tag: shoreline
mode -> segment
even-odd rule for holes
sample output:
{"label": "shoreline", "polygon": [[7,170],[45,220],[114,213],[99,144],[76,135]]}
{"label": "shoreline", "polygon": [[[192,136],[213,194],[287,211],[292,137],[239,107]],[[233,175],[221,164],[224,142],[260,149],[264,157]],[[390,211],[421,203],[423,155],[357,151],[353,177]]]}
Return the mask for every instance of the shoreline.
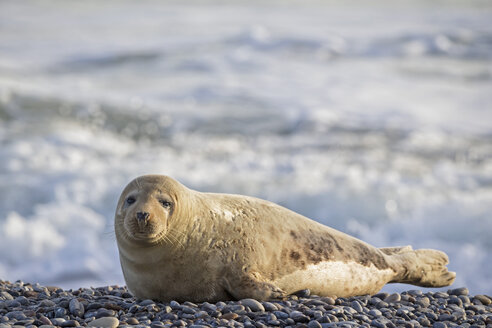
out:
{"label": "shoreline", "polygon": [[394,294],[380,293],[373,296],[362,296],[335,299],[310,295],[308,290],[302,291],[286,300],[258,301],[250,299],[235,301],[218,302],[214,304],[206,303],[176,302],[162,303],[149,300],[136,300],[128,291],[126,287],[112,286],[84,288],[64,290],[60,288],[26,283],[19,281],[12,283],[0,280],[0,328],[14,327],[41,328],[90,326],[95,327],[149,327],[153,328],[174,327],[299,327],[317,328],[338,327],[430,327],[441,328],[458,326],[463,327],[492,327],[492,297],[485,295],[469,295],[467,287],[451,289],[447,292],[428,292],[416,289]]}

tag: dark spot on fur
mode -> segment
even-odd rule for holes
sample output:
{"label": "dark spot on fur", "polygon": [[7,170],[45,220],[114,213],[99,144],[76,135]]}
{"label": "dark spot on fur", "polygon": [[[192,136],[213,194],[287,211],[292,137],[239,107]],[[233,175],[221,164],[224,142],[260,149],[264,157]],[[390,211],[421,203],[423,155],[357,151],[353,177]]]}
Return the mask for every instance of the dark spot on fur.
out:
{"label": "dark spot on fur", "polygon": [[306,256],[308,261],[312,262],[316,264],[322,261],[323,260],[322,257],[315,255],[314,255],[311,253],[307,253]]}
{"label": "dark spot on fur", "polygon": [[366,245],[358,243],[353,244],[353,250],[354,256],[353,260],[365,266],[372,264],[379,269],[385,269],[389,267],[383,254],[380,253],[373,249],[371,249]]}
{"label": "dark spot on fur", "polygon": [[297,233],[295,231],[291,230],[290,233],[290,234],[293,238],[297,239]]}
{"label": "dark spot on fur", "polygon": [[297,260],[296,261],[300,259],[300,255],[299,253],[295,251],[291,251],[290,256],[293,260]]}

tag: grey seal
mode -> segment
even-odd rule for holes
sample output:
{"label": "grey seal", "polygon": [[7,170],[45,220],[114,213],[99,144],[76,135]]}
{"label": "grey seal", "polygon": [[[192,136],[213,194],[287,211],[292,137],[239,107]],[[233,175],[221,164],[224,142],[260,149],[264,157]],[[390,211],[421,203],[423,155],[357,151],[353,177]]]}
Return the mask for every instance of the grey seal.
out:
{"label": "grey seal", "polygon": [[413,250],[410,246],[382,248],[372,246],[356,238],[319,223],[274,203],[249,196],[199,192],[190,189],[168,176],[156,175],[146,175],[135,179],[126,186],[121,195],[117,206],[114,223],[122,270],[129,290],[138,298],[165,301],[215,302],[221,300],[252,298],[260,300],[279,299],[302,289],[310,289],[312,293],[320,296],[345,297],[377,293],[386,283],[406,283],[426,287],[440,287],[449,285],[455,280],[455,273],[447,271],[448,257],[444,252],[430,249]]}

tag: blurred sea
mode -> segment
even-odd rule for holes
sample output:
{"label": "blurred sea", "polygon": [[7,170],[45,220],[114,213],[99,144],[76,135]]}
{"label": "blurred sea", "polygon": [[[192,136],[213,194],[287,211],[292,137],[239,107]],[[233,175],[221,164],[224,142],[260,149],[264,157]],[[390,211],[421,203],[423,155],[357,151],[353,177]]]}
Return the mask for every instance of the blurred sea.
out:
{"label": "blurred sea", "polygon": [[[373,1],[369,2],[299,1],[61,1],[5,1],[0,1],[0,279],[22,280],[71,288],[123,283],[112,225],[114,211],[120,191],[133,177],[148,173],[168,174],[196,190],[245,194],[268,199],[378,246],[411,245],[415,248],[438,248],[450,255],[450,269],[458,273],[455,286],[467,286],[473,294],[492,293],[492,5],[490,1]],[[397,291],[413,287],[392,284],[383,290]]]}

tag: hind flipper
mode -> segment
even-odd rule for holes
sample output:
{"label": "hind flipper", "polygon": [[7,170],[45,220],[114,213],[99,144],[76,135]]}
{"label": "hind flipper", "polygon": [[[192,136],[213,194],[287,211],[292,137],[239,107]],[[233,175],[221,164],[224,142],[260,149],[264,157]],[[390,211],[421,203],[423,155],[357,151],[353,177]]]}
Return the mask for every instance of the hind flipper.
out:
{"label": "hind flipper", "polygon": [[455,281],[456,273],[448,271],[446,266],[449,262],[448,257],[444,252],[430,249],[420,249],[413,251],[413,250],[397,253],[391,256],[394,260],[396,265],[397,275],[391,282],[406,283],[424,287],[442,287],[451,285]]}

